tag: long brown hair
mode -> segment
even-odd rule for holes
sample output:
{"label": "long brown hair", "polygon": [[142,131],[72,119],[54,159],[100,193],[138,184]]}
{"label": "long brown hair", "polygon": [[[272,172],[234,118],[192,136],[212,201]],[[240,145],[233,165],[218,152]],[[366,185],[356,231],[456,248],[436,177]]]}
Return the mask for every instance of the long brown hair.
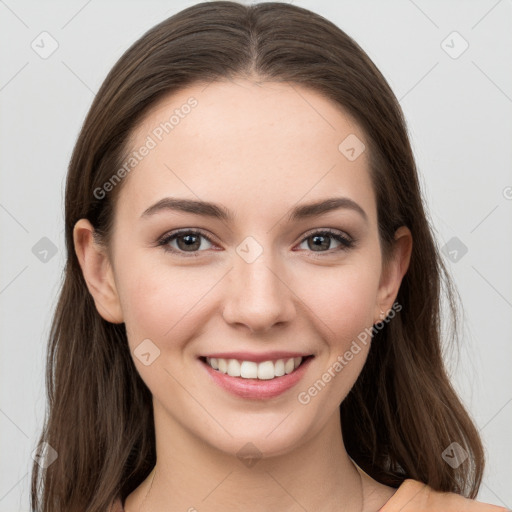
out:
{"label": "long brown hair", "polygon": [[[422,481],[436,490],[454,492],[476,499],[484,468],[484,451],[478,431],[449,381],[442,356],[441,299],[446,296],[451,322],[447,343],[457,341],[456,293],[436,246],[421,195],[417,172],[401,107],[383,76],[358,44],[335,25],[311,11],[284,3],[264,3],[247,6],[225,0],[195,4],[160,23],[135,42],[112,68],[96,96],[80,132],[68,169],[65,200],[65,231],[67,255],[64,278],[50,333],[47,361],[48,409],[40,441],[48,443],[59,455],[45,470],[34,462],[32,474],[31,507],[43,512],[76,511],[104,512],[117,495],[124,499],[146,478],[156,462],[151,394],[136,370],[130,355],[124,324],[112,324],[101,318],[89,293],[74,250],[73,227],[80,218],[87,218],[96,229],[96,236],[108,246],[116,200],[123,183],[100,199],[94,194],[122,164],[135,126],[158,100],[194,83],[253,76],[308,87],[332,100],[355,118],[366,136],[371,176],[377,200],[379,235],[384,255],[388,255],[396,228],[405,224],[411,231],[414,240],[410,265],[396,298],[403,310],[374,336],[368,358],[360,376],[340,408],[344,445],[353,460],[378,482],[397,488],[406,477]],[[454,469],[442,459],[443,451],[456,440],[470,456]]]}

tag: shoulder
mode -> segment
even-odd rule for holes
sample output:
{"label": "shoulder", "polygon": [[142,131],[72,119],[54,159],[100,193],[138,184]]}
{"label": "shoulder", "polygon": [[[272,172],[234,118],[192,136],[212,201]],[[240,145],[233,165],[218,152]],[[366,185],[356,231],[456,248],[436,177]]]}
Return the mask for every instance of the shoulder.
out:
{"label": "shoulder", "polygon": [[406,479],[397,490],[386,504],[381,508],[379,512],[482,512],[509,512],[509,509],[491,504],[482,503],[465,497],[455,493],[435,491],[425,483],[411,479]]}

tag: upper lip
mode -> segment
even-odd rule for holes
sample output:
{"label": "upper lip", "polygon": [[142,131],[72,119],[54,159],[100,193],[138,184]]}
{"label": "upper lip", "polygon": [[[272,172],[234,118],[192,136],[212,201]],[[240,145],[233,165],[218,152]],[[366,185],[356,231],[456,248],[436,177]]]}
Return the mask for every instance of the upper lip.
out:
{"label": "upper lip", "polygon": [[229,359],[235,359],[245,361],[261,362],[266,361],[273,360],[286,359],[298,357],[304,358],[313,354],[306,354],[298,352],[282,351],[273,351],[262,353],[238,352],[224,352],[214,353],[202,356],[201,357]]}

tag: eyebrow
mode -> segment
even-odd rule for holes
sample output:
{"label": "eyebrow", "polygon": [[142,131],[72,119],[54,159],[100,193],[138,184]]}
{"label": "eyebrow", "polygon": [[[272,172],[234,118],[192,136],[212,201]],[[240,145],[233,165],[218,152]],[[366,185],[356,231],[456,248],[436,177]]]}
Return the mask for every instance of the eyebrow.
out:
{"label": "eyebrow", "polygon": [[[179,211],[213,218],[228,222],[233,220],[234,216],[229,210],[222,206],[210,202],[179,198],[166,197],[160,200],[156,203],[148,208],[142,213],[141,218],[146,218],[163,211]],[[293,208],[288,217],[288,222],[296,221],[324,214],[337,209],[348,209],[356,212],[361,215],[366,223],[368,220],[368,216],[361,206],[351,199],[346,197],[336,197],[300,205]]]}

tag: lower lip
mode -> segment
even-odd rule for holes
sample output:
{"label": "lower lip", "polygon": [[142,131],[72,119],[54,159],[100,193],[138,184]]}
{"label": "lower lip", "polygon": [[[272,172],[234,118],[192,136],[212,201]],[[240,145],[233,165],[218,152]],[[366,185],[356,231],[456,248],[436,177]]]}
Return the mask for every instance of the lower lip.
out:
{"label": "lower lip", "polygon": [[215,370],[205,362],[201,360],[200,361],[214,381],[217,384],[229,392],[239,397],[250,399],[260,400],[272,398],[278,396],[296,385],[304,375],[313,357],[310,356],[295,370],[289,374],[269,380],[247,379],[240,377],[233,377],[216,370]]}

